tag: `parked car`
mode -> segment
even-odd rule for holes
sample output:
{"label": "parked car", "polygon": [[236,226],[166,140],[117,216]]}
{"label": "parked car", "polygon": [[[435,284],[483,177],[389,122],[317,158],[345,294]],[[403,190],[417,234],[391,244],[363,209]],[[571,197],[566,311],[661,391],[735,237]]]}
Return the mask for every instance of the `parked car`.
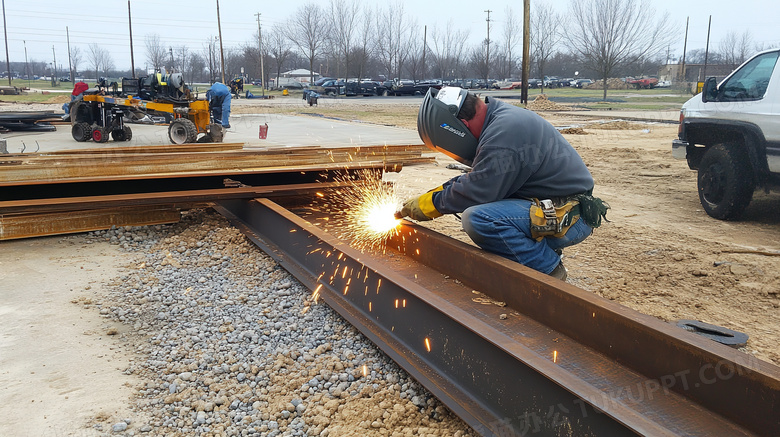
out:
{"label": "parked car", "polygon": [[707,77],[700,94],[687,101],[681,108],[678,138],[672,142],[672,154],[674,158],[687,160],[689,168],[698,171],[697,181],[699,198],[704,210],[715,219],[730,220],[738,219],[749,204],[757,188],[767,189],[780,187],[780,62],[780,48],[758,53],[749,59],[718,84],[715,77]]}
{"label": "parked car", "polygon": [[315,86],[322,86],[322,84],[328,81],[336,80],[336,78],[330,77],[323,77],[321,78],[316,80],[314,83]]}
{"label": "parked car", "polygon": [[578,79],[574,81],[573,81],[571,86],[574,87],[579,88],[583,88],[593,83],[594,81],[590,79]]}
{"label": "parked car", "polygon": [[369,80],[363,80],[359,81],[355,80],[351,80],[346,83],[345,94],[347,96],[352,96],[361,95],[365,97],[377,95],[377,83]]}
{"label": "parked car", "polygon": [[323,82],[319,85],[315,85],[309,88],[322,95],[333,96],[340,95],[344,95],[346,92],[346,86],[344,81],[334,79],[330,79]]}
{"label": "parked car", "polygon": [[304,88],[304,84],[300,82],[296,81],[291,81],[280,86],[279,89],[297,90],[301,90]]}

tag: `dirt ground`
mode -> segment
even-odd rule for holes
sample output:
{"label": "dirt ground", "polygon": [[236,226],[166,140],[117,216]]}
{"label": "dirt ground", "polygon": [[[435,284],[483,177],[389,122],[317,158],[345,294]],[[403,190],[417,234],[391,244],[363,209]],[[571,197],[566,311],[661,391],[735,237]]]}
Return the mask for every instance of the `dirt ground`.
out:
{"label": "dirt ground", "polygon": [[[780,366],[780,215],[780,193],[757,193],[741,222],[725,222],[712,219],[703,211],[697,197],[695,172],[670,156],[671,141],[676,135],[676,124],[595,123],[584,117],[561,116],[553,112],[541,114],[557,126],[575,126],[566,137],[582,155],[597,182],[595,192],[612,206],[607,222],[583,243],[563,251],[570,283],[662,320],[695,319],[744,332],[751,336],[745,351]],[[13,435],[99,435],[96,430],[82,427],[101,413],[120,420],[127,410],[126,402],[137,382],[122,373],[135,354],[118,346],[116,329],[87,302],[79,301],[83,296],[99,292],[101,282],[119,276],[128,260],[117,259],[117,251],[89,247],[76,237],[54,237],[0,244],[0,284],[3,288],[3,300],[0,304],[0,350],[12,350],[14,344],[30,344],[16,356],[0,356],[0,381],[24,381],[5,385],[0,392],[2,429],[18,431]],[[382,109],[372,105],[341,103],[333,106],[303,107],[299,104],[235,108],[238,113],[286,112],[304,117],[314,114],[415,129],[417,102]],[[459,174],[445,165],[455,162],[437,154],[437,164],[411,166],[387,178],[396,181],[401,198],[424,192]],[[424,224],[462,241],[468,241],[456,217],[446,216]],[[11,322],[5,315],[21,311],[25,316]]]}
{"label": "dirt ground", "polygon": [[[568,270],[568,282],[646,314],[671,322],[683,319],[693,319],[743,332],[751,336],[745,351],[780,366],[780,216],[775,212],[780,205],[780,193],[756,193],[741,222],[718,221],[708,216],[699,203],[696,186],[696,172],[689,170],[686,163],[671,158],[671,140],[676,137],[677,125],[632,123],[588,124],[582,120],[558,117],[553,113],[541,113],[556,125],[584,124],[583,135],[564,135],[579,152],[596,180],[595,194],[610,203],[609,223],[604,223],[585,242],[564,250],[564,262]],[[396,177],[401,191],[406,195],[424,192],[457,175],[457,170],[446,169],[446,164],[455,162],[438,156],[439,165],[407,167]],[[438,231],[468,242],[458,220],[450,215],[423,224]]]}

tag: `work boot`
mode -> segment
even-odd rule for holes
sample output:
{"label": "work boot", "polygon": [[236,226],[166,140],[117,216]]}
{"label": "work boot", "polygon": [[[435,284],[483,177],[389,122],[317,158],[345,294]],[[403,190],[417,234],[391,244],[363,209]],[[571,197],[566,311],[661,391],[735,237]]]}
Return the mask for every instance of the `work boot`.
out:
{"label": "work boot", "polygon": [[567,271],[561,260],[552,272],[549,273],[549,276],[551,276],[565,282],[567,278]]}

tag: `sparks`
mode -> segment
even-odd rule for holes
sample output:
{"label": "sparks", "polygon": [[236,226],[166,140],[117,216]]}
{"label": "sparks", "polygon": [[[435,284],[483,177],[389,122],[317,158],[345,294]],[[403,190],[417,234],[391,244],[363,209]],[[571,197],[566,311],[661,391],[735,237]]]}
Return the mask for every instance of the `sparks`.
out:
{"label": "sparks", "polygon": [[335,191],[317,199],[314,209],[331,214],[335,227],[331,228],[339,238],[350,242],[353,247],[362,250],[381,250],[389,237],[396,235],[399,231],[401,220],[393,217],[400,204],[400,200],[396,195],[394,186],[382,181],[381,173],[374,170],[361,170],[357,174],[351,175],[337,176],[336,179],[345,182],[349,182],[349,186]]}

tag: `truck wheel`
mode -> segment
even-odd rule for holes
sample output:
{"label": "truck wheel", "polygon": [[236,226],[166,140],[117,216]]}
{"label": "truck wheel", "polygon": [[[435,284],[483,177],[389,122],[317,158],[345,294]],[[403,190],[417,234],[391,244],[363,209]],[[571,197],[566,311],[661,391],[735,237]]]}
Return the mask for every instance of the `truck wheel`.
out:
{"label": "truck wheel", "polygon": [[85,122],[77,122],[72,127],[72,137],[78,142],[85,142],[92,138],[92,130],[91,125]]}
{"label": "truck wheel", "polygon": [[129,141],[132,137],[132,130],[127,126],[125,126],[121,129],[116,129],[111,132],[111,136],[114,141]]}
{"label": "truck wheel", "polygon": [[109,137],[109,130],[104,127],[97,127],[92,130],[92,138],[94,142],[100,143],[104,143],[108,141]]}
{"label": "truck wheel", "polygon": [[178,118],[171,123],[169,127],[169,138],[172,143],[175,144],[194,143],[196,141],[198,132],[196,126],[191,120],[184,118]]}
{"label": "truck wheel", "polygon": [[714,218],[722,220],[734,220],[739,218],[752,199],[755,188],[751,166],[746,153],[738,144],[721,144],[712,147],[704,154],[698,170],[698,189],[700,201],[705,211]]}

